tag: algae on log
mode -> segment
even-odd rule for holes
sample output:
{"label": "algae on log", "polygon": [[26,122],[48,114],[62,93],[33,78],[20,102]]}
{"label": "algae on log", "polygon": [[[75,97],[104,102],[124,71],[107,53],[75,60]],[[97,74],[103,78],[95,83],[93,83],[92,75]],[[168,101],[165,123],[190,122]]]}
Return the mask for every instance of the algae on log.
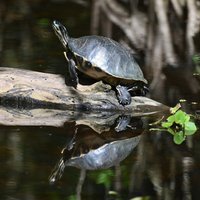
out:
{"label": "algae on log", "polygon": [[[77,89],[66,86],[64,79],[61,75],[52,74],[12,68],[4,68],[0,67],[0,123],[8,125],[42,125],[40,121],[46,118],[46,122],[44,125],[49,125],[56,126],[62,124],[64,119],[66,120],[75,120],[78,115],[80,120],[86,117],[99,119],[104,116],[104,112],[111,113],[109,116],[115,115],[116,113],[121,114],[128,114],[132,116],[142,116],[170,110],[168,107],[160,103],[145,97],[132,97],[132,103],[124,107],[118,103],[115,93],[110,86],[101,82],[101,81],[89,86],[78,85]],[[31,121],[34,117],[35,121]],[[62,121],[63,115],[65,116]]]}

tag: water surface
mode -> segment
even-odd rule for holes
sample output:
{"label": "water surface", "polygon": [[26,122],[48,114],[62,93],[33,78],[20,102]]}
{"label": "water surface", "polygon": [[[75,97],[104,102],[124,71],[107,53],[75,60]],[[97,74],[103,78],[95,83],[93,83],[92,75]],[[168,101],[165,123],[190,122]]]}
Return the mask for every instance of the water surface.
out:
{"label": "water surface", "polygon": [[[117,118],[110,127],[99,134],[90,126],[82,125],[75,126],[75,122],[67,122],[61,127],[16,127],[0,126],[0,160],[1,164],[0,173],[0,199],[53,199],[121,199],[130,199],[136,197],[147,197],[151,199],[199,199],[200,175],[200,141],[199,131],[193,136],[189,137],[182,145],[175,145],[171,135],[166,132],[150,132],[148,125],[151,121],[148,117],[134,120],[133,128],[128,128],[124,131],[116,132]],[[71,35],[78,36],[90,34],[90,28],[91,12],[89,3],[85,5],[76,4],[71,1],[53,1],[41,5],[37,3],[24,5],[21,10],[17,10],[14,3],[4,4],[2,0],[1,5],[7,7],[0,31],[1,43],[0,64],[4,67],[13,67],[65,75],[66,62],[62,53],[63,49],[52,29],[51,25],[52,19],[58,19],[68,26]],[[123,148],[119,155],[123,154],[122,159],[118,158],[117,162],[112,161],[112,166],[97,167],[92,170],[82,166],[68,166],[68,160],[74,157],[82,157],[92,150],[99,149],[115,142],[121,147],[126,146],[131,148]],[[181,84],[174,86],[176,81],[173,79],[168,82],[165,92],[157,91],[154,99],[168,105],[175,105],[183,97],[187,97],[187,102],[184,106],[185,110],[191,113],[199,113],[200,108],[198,100],[198,95],[194,96],[189,90],[184,90]],[[56,174],[56,180],[52,182],[52,174],[57,172],[60,159],[64,159],[65,165],[60,174]],[[70,148],[75,150],[67,152]],[[191,102],[195,100],[197,104]]]}

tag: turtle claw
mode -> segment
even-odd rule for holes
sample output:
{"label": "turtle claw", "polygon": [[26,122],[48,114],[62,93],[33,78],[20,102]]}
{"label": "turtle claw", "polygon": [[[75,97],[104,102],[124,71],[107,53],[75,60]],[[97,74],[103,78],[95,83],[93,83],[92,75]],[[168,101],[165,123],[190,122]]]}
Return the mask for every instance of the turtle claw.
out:
{"label": "turtle claw", "polygon": [[126,130],[128,128],[131,118],[130,116],[124,115],[122,116],[120,116],[117,121],[117,126],[116,124],[115,130],[116,132],[120,132]]}
{"label": "turtle claw", "polygon": [[124,106],[128,105],[132,102],[128,99],[119,99],[119,103],[123,105]]}
{"label": "turtle claw", "polygon": [[131,96],[127,89],[127,87],[119,85],[116,87],[116,89],[117,95],[116,93],[119,103],[124,106],[127,105],[129,105],[131,102]]}

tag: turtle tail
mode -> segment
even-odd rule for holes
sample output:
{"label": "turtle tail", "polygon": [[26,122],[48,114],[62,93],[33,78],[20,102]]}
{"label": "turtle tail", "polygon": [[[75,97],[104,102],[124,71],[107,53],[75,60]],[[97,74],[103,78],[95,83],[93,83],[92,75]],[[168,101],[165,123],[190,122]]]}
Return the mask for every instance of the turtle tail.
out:
{"label": "turtle tail", "polygon": [[64,47],[68,47],[67,46],[69,40],[69,36],[67,31],[64,25],[63,25],[59,22],[60,21],[54,20],[52,24],[52,26],[56,34],[63,45]]}

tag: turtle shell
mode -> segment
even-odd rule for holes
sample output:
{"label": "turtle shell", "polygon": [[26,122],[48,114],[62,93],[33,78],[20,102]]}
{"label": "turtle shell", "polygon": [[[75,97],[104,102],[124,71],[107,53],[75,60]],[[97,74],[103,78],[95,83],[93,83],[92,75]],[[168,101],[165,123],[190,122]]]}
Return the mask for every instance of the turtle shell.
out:
{"label": "turtle shell", "polygon": [[84,73],[92,77],[92,78],[101,79],[113,85],[122,84],[127,85],[125,84],[130,84],[136,81],[141,81],[147,83],[139,66],[135,60],[131,52],[117,42],[109,38],[104,37],[100,36],[85,36],[78,38],[69,38],[68,43],[68,48],[73,55],[75,59],[76,63],[78,69]]}
{"label": "turtle shell", "polygon": [[93,149],[88,152],[84,154],[80,154],[79,156],[73,156],[69,159],[65,161],[65,166],[73,166],[79,168],[90,170],[101,169],[105,169],[115,165],[119,163],[126,158],[137,145],[139,143],[140,139],[140,135],[138,136],[121,140],[117,140],[109,143],[107,143],[100,147],[96,149]]}
{"label": "turtle shell", "polygon": [[[63,174],[64,170],[66,166],[70,166],[82,169],[90,170],[105,169],[106,169],[118,164],[128,156],[131,152],[138,144],[140,140],[140,135],[131,138],[127,138],[122,140],[118,140],[108,143],[105,144],[95,149],[90,149],[87,153],[83,153],[79,154],[79,152],[74,152],[68,149],[65,149],[64,152],[63,156],[59,161],[53,171],[50,177],[50,182],[53,183],[59,179],[60,179]],[[76,149],[79,150],[83,150],[81,149]],[[74,155],[74,154],[78,154],[79,155]]]}

